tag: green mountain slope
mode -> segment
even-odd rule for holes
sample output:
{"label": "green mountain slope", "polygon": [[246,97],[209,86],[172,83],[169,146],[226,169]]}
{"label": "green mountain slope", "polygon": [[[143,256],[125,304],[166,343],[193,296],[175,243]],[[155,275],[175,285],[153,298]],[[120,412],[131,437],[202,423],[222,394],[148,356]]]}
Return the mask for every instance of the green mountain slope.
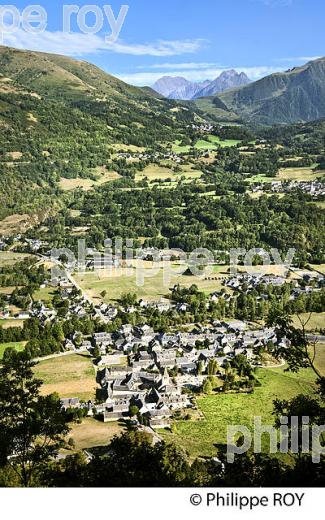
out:
{"label": "green mountain slope", "polygon": [[308,63],[302,67],[298,67],[284,73],[273,74],[239,89],[232,90],[219,95],[218,99],[222,101],[230,111],[234,112],[246,120],[264,124],[291,123],[312,121],[325,117],[325,57]]}
{"label": "green mountain slope", "polygon": [[[161,100],[142,89],[130,86],[90,64],[61,56],[0,47],[0,218],[17,212],[32,213],[41,206],[48,207],[57,191],[57,181],[62,177],[90,177],[94,168],[108,164],[117,145],[132,145],[142,147],[156,146],[183,137],[185,127],[197,117],[191,108],[180,106],[174,101]],[[8,181],[11,188],[11,196],[7,192]],[[179,110],[173,110],[177,105]]]}

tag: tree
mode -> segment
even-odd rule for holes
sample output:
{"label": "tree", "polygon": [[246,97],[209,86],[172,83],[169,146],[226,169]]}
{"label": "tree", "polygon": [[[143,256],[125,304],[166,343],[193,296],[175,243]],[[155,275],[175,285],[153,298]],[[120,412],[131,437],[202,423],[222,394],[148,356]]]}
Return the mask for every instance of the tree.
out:
{"label": "tree", "polygon": [[57,341],[62,342],[64,341],[65,337],[61,323],[58,322],[53,325],[52,332],[53,335]]}
{"label": "tree", "polygon": [[99,347],[98,346],[97,344],[93,349],[93,357],[97,359],[101,356],[101,352]]}
{"label": "tree", "polygon": [[211,381],[207,378],[203,384],[202,390],[205,394],[209,395],[211,394],[213,390],[212,386]]}
{"label": "tree", "polygon": [[211,359],[209,362],[207,370],[208,375],[212,376],[216,375],[217,371],[218,371],[219,367],[218,363],[216,359]]}
{"label": "tree", "polygon": [[[278,429],[281,425],[281,417],[294,417],[297,419],[293,425],[291,421],[288,422],[288,439],[290,442],[290,448],[293,449],[291,445],[293,433],[295,433],[294,437],[297,437],[298,445],[298,454],[300,458],[303,446],[302,441],[303,438],[302,433],[303,425],[302,421],[304,417],[308,417],[308,423],[310,427],[314,424],[322,424],[324,419],[325,409],[318,399],[302,394],[300,394],[290,400],[280,400],[276,399],[274,402],[274,409],[273,414],[276,418],[275,424]],[[312,441],[312,433],[310,428],[310,446]]]}
{"label": "tree", "polygon": [[21,484],[26,487],[31,485],[35,475],[52,457],[56,456],[60,447],[64,445],[64,438],[69,430],[66,419],[61,410],[61,404],[59,398],[56,394],[41,397],[39,391],[42,382],[34,377],[33,370],[35,365],[25,352],[16,353],[4,360],[0,373],[0,462],[1,466],[10,465],[18,476]]}
{"label": "tree", "polygon": [[129,410],[130,417],[134,417],[138,415],[139,413],[139,408],[135,405],[130,405]]}
{"label": "tree", "polygon": [[137,295],[134,293],[126,293],[121,296],[120,301],[121,305],[126,308],[126,307],[130,307],[137,304]]}
{"label": "tree", "polygon": [[[317,382],[322,393],[325,388],[325,377],[315,364],[317,340],[309,339],[306,329],[308,323],[311,318],[312,312],[305,322],[298,316],[300,322],[301,328],[296,328],[293,324],[291,317],[287,314],[282,314],[278,312],[274,312],[269,315],[268,321],[268,325],[275,327],[278,343],[274,348],[272,354],[278,359],[284,359],[288,365],[288,371],[297,372],[302,368],[311,368],[318,378]],[[289,342],[290,348],[288,348],[286,342]]]}
{"label": "tree", "polygon": [[76,444],[73,438],[71,436],[68,441],[68,444],[71,449],[74,449],[76,445]]}

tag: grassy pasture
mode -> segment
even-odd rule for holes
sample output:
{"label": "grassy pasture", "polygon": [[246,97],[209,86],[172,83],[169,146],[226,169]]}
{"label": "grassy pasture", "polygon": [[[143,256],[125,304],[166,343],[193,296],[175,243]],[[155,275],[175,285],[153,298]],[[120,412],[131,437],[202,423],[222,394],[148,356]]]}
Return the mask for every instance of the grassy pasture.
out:
{"label": "grassy pasture", "polygon": [[122,433],[125,428],[118,423],[115,422],[111,423],[104,423],[92,418],[85,418],[82,422],[82,424],[75,424],[71,425],[71,430],[69,433],[68,438],[73,438],[75,442],[75,449],[72,451],[79,451],[84,449],[102,446],[107,446],[114,436]]}
{"label": "grassy pasture", "polygon": [[[242,273],[255,274],[253,273],[269,275],[281,276],[285,276],[286,272],[286,270],[285,266],[281,265],[261,265],[259,266],[246,266],[244,267],[240,266],[238,267],[238,271]],[[292,278],[296,278],[297,277],[292,274],[294,273],[290,273],[290,277]]]}
{"label": "grassy pasture", "polygon": [[311,265],[311,268],[315,271],[316,271],[325,275],[325,264],[321,264],[319,265]]}
{"label": "grassy pasture", "polygon": [[[201,150],[214,150],[218,149],[218,146],[225,147],[230,147],[235,146],[241,142],[237,140],[222,140],[218,137],[213,135],[207,135],[206,138],[199,139],[195,144],[194,148]],[[189,145],[183,146],[180,143],[180,141],[175,141],[172,148],[175,153],[188,153],[191,147]]]}
{"label": "grassy pasture", "polygon": [[247,178],[247,182],[252,183],[271,183],[271,182],[279,180],[277,176],[277,178],[266,177],[266,176],[262,174],[258,174]]}
{"label": "grassy pasture", "polygon": [[189,287],[193,284],[197,285],[199,289],[209,294],[222,288],[221,279],[227,276],[226,268],[220,266],[216,266],[214,271],[210,278],[217,278],[217,280],[206,279],[203,277],[182,275],[175,272],[180,266],[173,265],[174,272],[170,272],[170,279],[164,279],[163,269],[160,268],[158,272],[150,272],[149,268],[144,269],[144,284],[140,285],[140,276],[137,281],[136,271],[130,273],[125,269],[113,269],[111,273],[92,273],[88,273],[74,276],[78,282],[89,295],[96,300],[102,300],[101,293],[106,290],[107,294],[104,300],[107,302],[118,300],[124,293],[135,293],[139,299],[142,298],[151,301],[158,301],[168,295],[169,289],[178,283],[185,287]]}
{"label": "grassy pasture", "polygon": [[0,254],[0,267],[13,265],[18,262],[23,260],[30,256],[22,253],[17,253],[10,251],[1,251]]}
{"label": "grassy pasture", "polygon": [[181,141],[177,140],[173,143],[172,148],[173,152],[178,153],[188,153],[190,149],[190,146],[188,145],[183,146],[181,145]]}
{"label": "grassy pasture", "polygon": [[40,300],[46,303],[48,303],[52,302],[55,293],[55,289],[50,287],[46,287],[40,289],[33,294],[33,297],[34,301]]}
{"label": "grassy pasture", "polygon": [[0,287],[0,294],[7,295],[11,295],[15,289],[17,287],[11,286],[7,286],[9,287]]}
{"label": "grassy pasture", "polygon": [[24,320],[10,319],[5,319],[1,320],[0,318],[0,326],[4,328],[5,329],[13,327],[22,327],[24,323]]}
{"label": "grassy pasture", "polygon": [[42,394],[45,395],[56,392],[63,398],[74,397],[78,397],[84,400],[94,399],[96,390],[95,371],[90,356],[78,354],[67,355],[42,361],[35,366],[34,370],[35,376],[43,381],[43,385],[41,389]]}
{"label": "grassy pasture", "polygon": [[295,167],[293,168],[283,168],[279,170],[279,174],[275,177],[267,177],[263,174],[259,174],[248,178],[247,181],[251,183],[268,183],[276,181],[296,181],[300,182],[316,180],[317,178],[321,176],[322,172],[315,172],[312,167],[303,167],[299,168]]}
{"label": "grassy pasture", "polygon": [[[305,313],[300,315],[300,318],[305,325],[306,330],[309,331],[315,331],[323,329],[325,329],[325,312],[321,313],[312,313],[311,318],[309,313]],[[295,317],[294,315],[293,320],[295,326],[300,328],[301,327],[301,323],[296,315]]]}
{"label": "grassy pasture", "polygon": [[293,168],[285,168],[280,170],[279,175],[276,179],[282,180],[305,181],[311,181],[316,179],[321,176],[321,172],[315,172],[312,167],[305,167],[299,168],[295,167]]}
{"label": "grassy pasture", "polygon": [[59,184],[60,188],[64,191],[71,191],[80,188],[85,191],[89,191],[95,187],[111,181],[115,180],[119,178],[119,176],[116,172],[99,169],[96,169],[94,173],[98,176],[96,180],[83,178],[77,178],[71,179],[61,178]]}
{"label": "grassy pasture", "polygon": [[217,149],[217,147],[215,143],[211,140],[208,138],[207,140],[203,139],[198,140],[195,145],[195,148],[199,150],[213,150]]}
{"label": "grassy pasture", "polygon": [[238,140],[233,140],[229,139],[221,140],[218,136],[212,135],[210,135],[208,139],[211,142],[217,144],[223,148],[226,147],[231,147],[236,146],[242,142]]}
{"label": "grassy pasture", "polygon": [[136,174],[136,181],[140,181],[146,178],[151,182],[158,181],[165,181],[169,179],[173,182],[177,182],[181,180],[182,177],[184,177],[188,180],[198,179],[202,176],[202,172],[198,170],[193,170],[189,165],[185,165],[181,166],[182,172],[174,172],[171,168],[154,164],[153,164],[146,167],[143,171]]}
{"label": "grassy pasture", "polygon": [[[276,398],[289,399],[301,393],[308,395],[312,394],[315,388],[315,378],[311,369],[305,369],[296,374],[284,372],[284,368],[262,369],[257,370],[257,376],[262,385],[252,394],[217,394],[209,396],[199,397],[197,401],[198,406],[204,418],[201,420],[177,421],[177,429],[175,433],[167,431],[162,432],[163,438],[174,442],[184,448],[192,457],[217,455],[215,444],[225,444],[227,439],[227,426],[240,424],[252,429],[254,417],[261,416],[263,424],[274,425],[274,419],[272,415],[273,407],[273,402]],[[325,348],[320,353],[319,364],[324,365]],[[268,442],[267,435],[262,442],[263,451],[267,451]]]}
{"label": "grassy pasture", "polygon": [[311,205],[313,205],[322,209],[325,209],[325,201],[314,201],[316,202],[312,202]]}

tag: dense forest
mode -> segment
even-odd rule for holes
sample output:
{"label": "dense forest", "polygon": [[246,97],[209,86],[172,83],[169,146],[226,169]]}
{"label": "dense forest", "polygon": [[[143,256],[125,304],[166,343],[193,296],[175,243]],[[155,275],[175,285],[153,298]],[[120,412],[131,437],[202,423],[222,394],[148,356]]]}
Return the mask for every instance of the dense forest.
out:
{"label": "dense forest", "polygon": [[[203,187],[194,182],[167,190],[158,187],[133,190],[118,189],[119,185],[113,182],[86,193],[78,192],[70,208],[81,211],[81,215],[74,217],[66,211],[50,220],[50,232],[43,236],[56,246],[68,245],[72,250],[76,250],[76,238],[64,234],[65,227],[87,227],[87,233],[78,238],[86,238],[88,247],[102,247],[106,238],[130,238],[147,237],[144,246],[180,248],[185,251],[191,251],[197,248],[204,247],[214,251],[228,251],[232,248],[243,247],[247,249],[262,247],[268,250],[275,247],[282,253],[286,253],[290,247],[297,249],[297,262],[324,263],[324,245],[325,213],[323,209],[310,204],[310,197],[302,193],[289,194],[282,198],[275,196],[263,196],[254,200],[247,194],[240,192],[246,188],[240,179],[223,180],[223,197],[212,198],[203,194],[213,188],[218,196],[221,188],[218,182],[220,173],[213,174],[209,172],[209,185]],[[236,192],[229,193],[229,184]]]}

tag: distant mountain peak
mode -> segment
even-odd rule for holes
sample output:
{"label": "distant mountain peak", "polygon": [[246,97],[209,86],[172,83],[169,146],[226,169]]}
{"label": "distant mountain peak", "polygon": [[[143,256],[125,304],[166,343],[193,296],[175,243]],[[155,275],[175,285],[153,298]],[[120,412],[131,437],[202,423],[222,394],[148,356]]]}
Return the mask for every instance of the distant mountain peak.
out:
{"label": "distant mountain peak", "polygon": [[196,94],[195,98],[206,97],[212,96],[234,88],[240,87],[249,84],[250,80],[247,75],[243,72],[238,72],[233,69],[231,69],[222,72],[214,81],[210,82],[208,86],[205,87],[200,91]]}
{"label": "distant mountain peak", "polygon": [[234,88],[248,84],[250,81],[244,72],[239,73],[233,69],[223,71],[214,81],[207,80],[200,82],[192,82],[183,77],[178,77],[164,76],[157,81],[152,88],[157,92],[165,97],[170,99],[187,100],[191,100],[200,97],[211,96],[225,91],[226,90]]}
{"label": "distant mountain peak", "polygon": [[154,83],[152,88],[157,92],[167,98],[172,99],[179,99],[188,100],[193,99],[196,93],[209,84],[207,81],[198,83],[192,82],[188,80],[183,77],[178,77],[164,76]]}

